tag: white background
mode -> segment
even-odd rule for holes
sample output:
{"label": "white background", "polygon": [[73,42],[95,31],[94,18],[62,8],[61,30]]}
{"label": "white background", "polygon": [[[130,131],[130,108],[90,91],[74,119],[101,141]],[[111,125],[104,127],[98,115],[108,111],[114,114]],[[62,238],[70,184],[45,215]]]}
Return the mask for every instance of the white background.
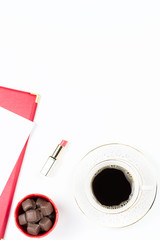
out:
{"label": "white background", "polygon": [[[30,193],[42,193],[53,199],[59,209],[59,220],[55,229],[46,239],[68,240],[93,239],[129,240],[138,239],[159,239],[160,213],[160,198],[159,189],[156,201],[152,209],[142,220],[128,228],[118,229],[107,229],[95,225],[82,214],[76,205],[73,198],[73,174],[79,160],[91,149],[105,143],[118,142],[128,144],[141,150],[150,158],[157,172],[159,183],[160,161],[160,106],[160,90],[159,86],[160,74],[160,2],[155,0],[137,0],[133,1],[125,0],[78,0],[72,1],[52,0],[4,1],[0,2],[0,84],[7,87],[37,93],[41,96],[35,119],[36,125],[30,139],[19,179],[6,234],[5,240],[17,240],[28,239],[15,227],[13,214],[16,204],[21,198]],[[50,179],[40,176],[40,170],[45,160],[63,138],[69,141],[62,158],[57,163],[54,173]]]}

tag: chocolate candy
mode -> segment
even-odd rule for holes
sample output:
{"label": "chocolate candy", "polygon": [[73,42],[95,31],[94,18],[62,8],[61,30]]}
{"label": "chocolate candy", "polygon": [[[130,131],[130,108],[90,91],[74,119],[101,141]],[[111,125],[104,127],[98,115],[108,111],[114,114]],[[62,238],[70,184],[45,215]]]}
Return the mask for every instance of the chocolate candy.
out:
{"label": "chocolate candy", "polygon": [[46,232],[49,231],[50,227],[51,228],[53,224],[51,220],[47,217],[44,217],[41,221],[40,219],[39,225],[42,230]]}
{"label": "chocolate candy", "polygon": [[27,233],[31,235],[40,235],[44,233],[45,232],[49,231],[52,227],[55,221],[55,211],[52,204],[48,201],[45,199],[39,197],[39,198],[34,197],[36,198],[33,199],[29,198],[23,201],[21,205],[18,218],[19,225],[21,225],[25,232],[27,229]]}
{"label": "chocolate candy", "polygon": [[43,215],[44,216],[49,216],[53,211],[54,210],[52,204],[49,202],[45,201],[41,204],[40,208]]}
{"label": "chocolate candy", "polygon": [[36,204],[34,200],[32,199],[26,199],[26,200],[22,202],[22,207],[24,211],[26,211],[30,209],[35,209],[36,208]]}
{"label": "chocolate candy", "polygon": [[20,225],[26,225],[27,224],[26,215],[24,212],[23,214],[22,214],[18,216],[18,220]]}
{"label": "chocolate candy", "polygon": [[38,198],[36,201],[36,206],[39,207],[45,202],[47,201],[41,198]]}
{"label": "chocolate candy", "polygon": [[27,222],[34,223],[38,222],[42,217],[42,215],[39,210],[40,209],[34,209],[36,210],[30,209],[32,210],[28,210],[26,213],[26,218]]}
{"label": "chocolate candy", "polygon": [[40,231],[40,227],[39,224],[28,223],[27,230],[28,233],[32,235],[38,235]]}

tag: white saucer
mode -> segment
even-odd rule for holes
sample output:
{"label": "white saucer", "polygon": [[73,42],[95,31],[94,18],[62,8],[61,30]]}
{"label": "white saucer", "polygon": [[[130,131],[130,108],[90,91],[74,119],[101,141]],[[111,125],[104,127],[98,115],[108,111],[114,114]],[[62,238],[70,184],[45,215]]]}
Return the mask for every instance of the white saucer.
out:
{"label": "white saucer", "polygon": [[[98,224],[108,227],[123,227],[128,226],[140,220],[151,208],[154,202],[156,196],[157,190],[157,183],[154,171],[150,163],[142,153],[136,149],[127,145],[119,144],[108,144],[96,148],[89,152],[80,162],[77,169],[75,179],[75,199],[77,204],[83,213],[90,219]],[[116,167],[120,167],[126,169],[132,176],[134,180],[134,190],[131,198],[128,203],[123,206],[119,208],[112,209],[100,204],[96,199],[92,191],[91,184],[93,178],[97,172],[109,166]]]}

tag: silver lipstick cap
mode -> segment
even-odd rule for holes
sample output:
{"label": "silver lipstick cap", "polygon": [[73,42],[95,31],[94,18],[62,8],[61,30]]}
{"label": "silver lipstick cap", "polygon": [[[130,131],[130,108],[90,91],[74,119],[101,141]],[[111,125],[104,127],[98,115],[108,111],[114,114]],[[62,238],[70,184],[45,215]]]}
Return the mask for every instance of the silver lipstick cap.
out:
{"label": "silver lipstick cap", "polygon": [[56,160],[57,159],[55,159],[50,156],[47,160],[46,162],[41,170],[41,174],[46,175],[44,176],[48,176]]}

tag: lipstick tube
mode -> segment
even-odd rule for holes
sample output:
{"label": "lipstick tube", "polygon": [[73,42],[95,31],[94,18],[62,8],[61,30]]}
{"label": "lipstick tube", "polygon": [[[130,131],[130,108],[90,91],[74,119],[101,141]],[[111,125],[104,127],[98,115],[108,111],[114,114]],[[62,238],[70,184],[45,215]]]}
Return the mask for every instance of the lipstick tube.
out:
{"label": "lipstick tube", "polygon": [[66,146],[67,142],[66,140],[62,140],[60,144],[57,147],[51,156],[50,155],[43,167],[41,171],[41,175],[42,174],[46,176],[48,176],[55,162],[59,157],[61,153],[63,148]]}

